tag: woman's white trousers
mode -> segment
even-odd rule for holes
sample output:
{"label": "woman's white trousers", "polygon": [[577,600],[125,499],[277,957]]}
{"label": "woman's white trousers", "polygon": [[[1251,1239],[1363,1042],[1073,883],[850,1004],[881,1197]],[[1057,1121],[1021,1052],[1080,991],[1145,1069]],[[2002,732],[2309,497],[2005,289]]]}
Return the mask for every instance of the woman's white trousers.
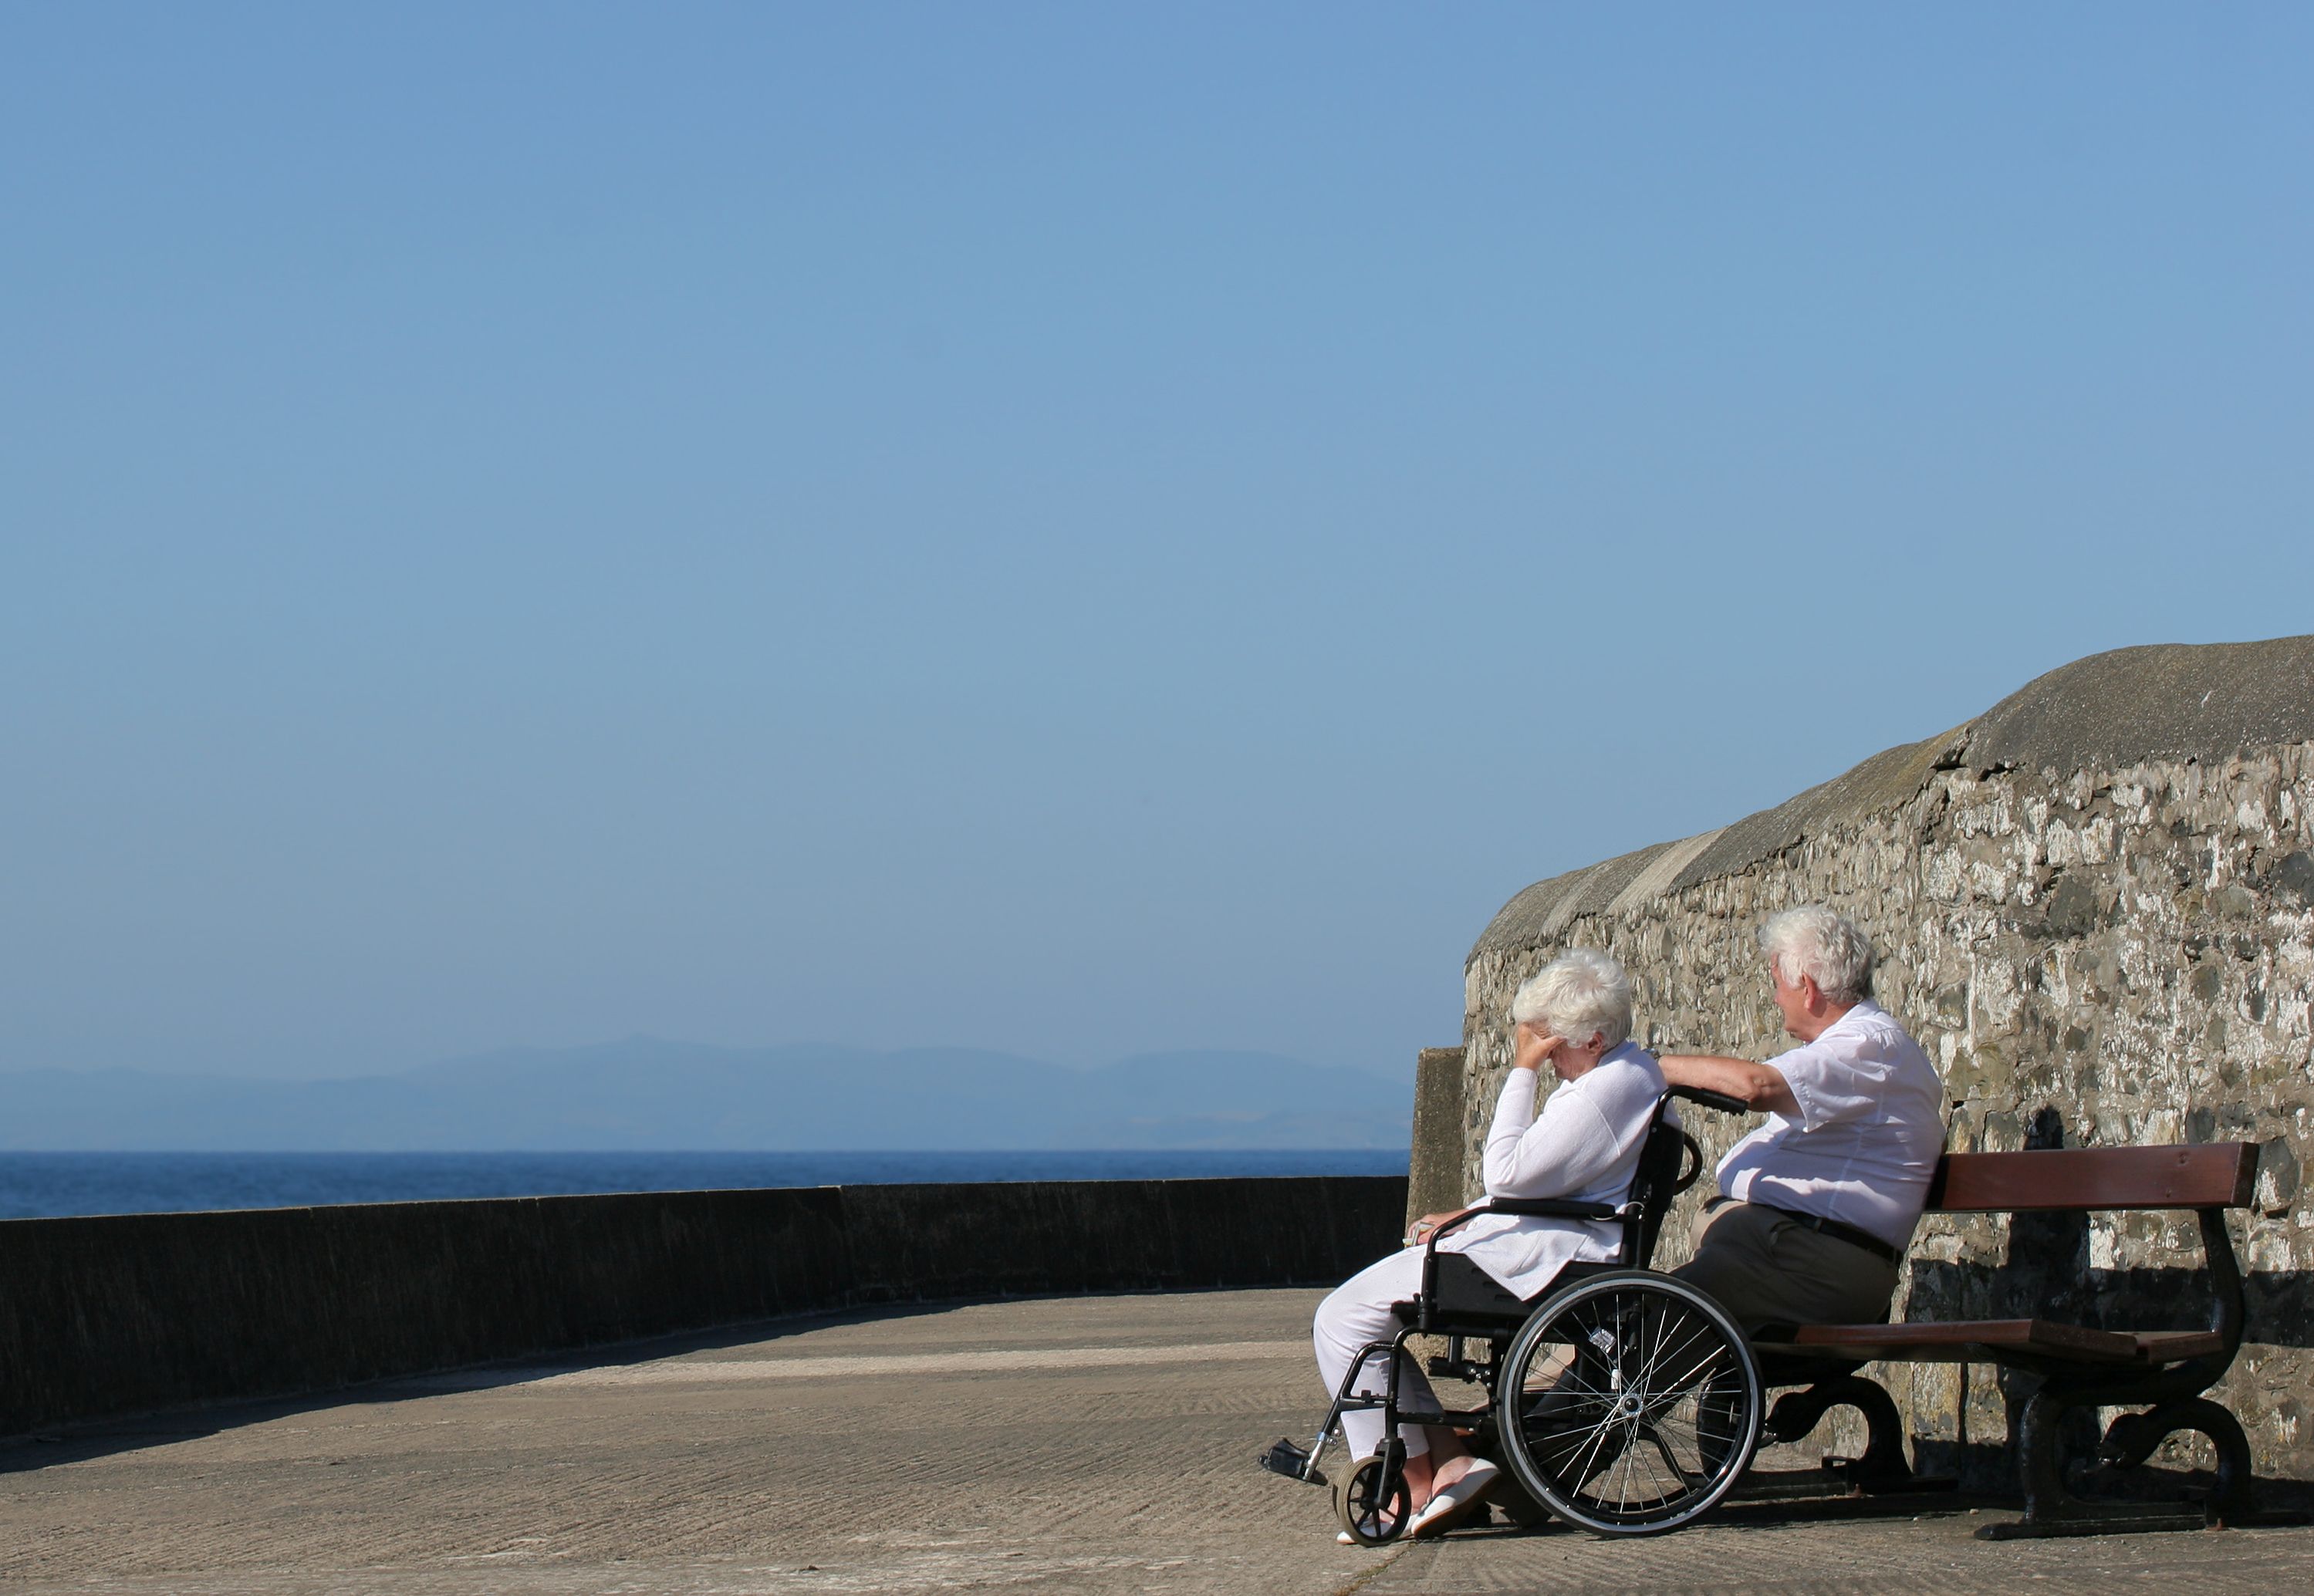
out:
{"label": "woman's white trousers", "polygon": [[[1391,1311],[1392,1302],[1412,1301],[1419,1294],[1424,1249],[1411,1246],[1382,1259],[1350,1278],[1324,1300],[1313,1318],[1312,1336],[1318,1366],[1329,1403],[1354,1360],[1370,1342],[1388,1342],[1401,1327]],[[1343,1413],[1342,1431],[1352,1459],[1372,1455],[1379,1445],[1383,1427],[1379,1409]],[[1401,1416],[1441,1412],[1429,1385],[1411,1358],[1402,1356],[1399,1400]],[[1386,1359],[1377,1354],[1365,1360],[1357,1392],[1380,1397],[1387,1387]],[[1408,1423],[1400,1430],[1409,1457],[1427,1453],[1429,1442],[1419,1423]]]}

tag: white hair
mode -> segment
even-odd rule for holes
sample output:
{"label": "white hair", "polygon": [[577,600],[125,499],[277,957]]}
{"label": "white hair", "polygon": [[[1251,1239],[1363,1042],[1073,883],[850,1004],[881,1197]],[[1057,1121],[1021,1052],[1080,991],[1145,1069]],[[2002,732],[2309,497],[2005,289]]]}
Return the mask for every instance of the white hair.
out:
{"label": "white hair", "polygon": [[1579,1046],[1598,1033],[1608,1049],[1620,1045],[1631,1034],[1633,996],[1630,978],[1613,957],[1596,950],[1583,948],[1565,952],[1519,987],[1510,1007],[1514,1023],[1532,1023]]}
{"label": "white hair", "polygon": [[1853,1003],[1871,996],[1874,954],[1867,934],[1851,920],[1822,903],[1793,908],[1773,916],[1759,929],[1759,944],[1787,984],[1795,986],[1804,978],[1812,979],[1824,997],[1836,1003]]}

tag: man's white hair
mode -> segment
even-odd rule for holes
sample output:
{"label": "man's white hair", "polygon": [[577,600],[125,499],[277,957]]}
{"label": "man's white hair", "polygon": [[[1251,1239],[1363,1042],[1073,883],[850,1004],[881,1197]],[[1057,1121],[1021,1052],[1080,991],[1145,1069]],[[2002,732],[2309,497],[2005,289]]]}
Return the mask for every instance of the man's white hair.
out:
{"label": "man's white hair", "polygon": [[1633,998],[1630,978],[1619,962],[1603,952],[1585,948],[1565,952],[1519,987],[1511,1004],[1511,1016],[1515,1023],[1533,1023],[1578,1046],[1586,1045],[1595,1032],[1610,1049],[1627,1040],[1631,1031]]}
{"label": "man's white hair", "polygon": [[1850,1004],[1871,996],[1874,954],[1868,936],[1853,921],[1821,903],[1793,908],[1773,916],[1759,929],[1759,944],[1787,984],[1797,985],[1804,978],[1812,979],[1824,997],[1836,1003]]}

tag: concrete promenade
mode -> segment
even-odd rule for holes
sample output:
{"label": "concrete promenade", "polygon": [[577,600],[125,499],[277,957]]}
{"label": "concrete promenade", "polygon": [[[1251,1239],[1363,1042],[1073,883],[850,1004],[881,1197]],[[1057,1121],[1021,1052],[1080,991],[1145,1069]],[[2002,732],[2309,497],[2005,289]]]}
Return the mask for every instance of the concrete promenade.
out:
{"label": "concrete promenade", "polygon": [[1968,1532],[2000,1505],[1956,1502],[1921,1519],[1824,1505],[1732,1510],[1691,1530],[1641,1542],[1490,1530],[1377,1553],[1338,1547],[1326,1494],[1258,1474],[1251,1457],[1281,1433],[1304,1433],[1318,1410],[1305,1327],[1318,1292],[1300,1289],[1019,1301],[826,1318],[631,1348],[614,1358],[398,1382],[302,1403],[242,1406],[125,1423],[0,1449],[0,1590],[28,1592],[384,1592],[389,1596],[963,1591],[1126,1592],[2124,1592],[2170,1587],[2266,1592],[2314,1586],[2314,1529],[1984,1544]]}

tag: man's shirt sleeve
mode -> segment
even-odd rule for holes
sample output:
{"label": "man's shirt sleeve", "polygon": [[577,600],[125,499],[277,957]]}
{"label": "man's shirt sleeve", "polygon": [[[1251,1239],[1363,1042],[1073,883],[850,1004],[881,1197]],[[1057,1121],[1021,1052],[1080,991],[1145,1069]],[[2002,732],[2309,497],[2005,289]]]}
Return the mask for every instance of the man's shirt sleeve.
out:
{"label": "man's shirt sleeve", "polygon": [[1828,1046],[1820,1039],[1790,1050],[1766,1062],[1782,1075],[1795,1100],[1797,1119],[1804,1129],[1811,1132],[1857,1115],[1870,1101],[1868,1088],[1854,1061],[1844,1050]]}

